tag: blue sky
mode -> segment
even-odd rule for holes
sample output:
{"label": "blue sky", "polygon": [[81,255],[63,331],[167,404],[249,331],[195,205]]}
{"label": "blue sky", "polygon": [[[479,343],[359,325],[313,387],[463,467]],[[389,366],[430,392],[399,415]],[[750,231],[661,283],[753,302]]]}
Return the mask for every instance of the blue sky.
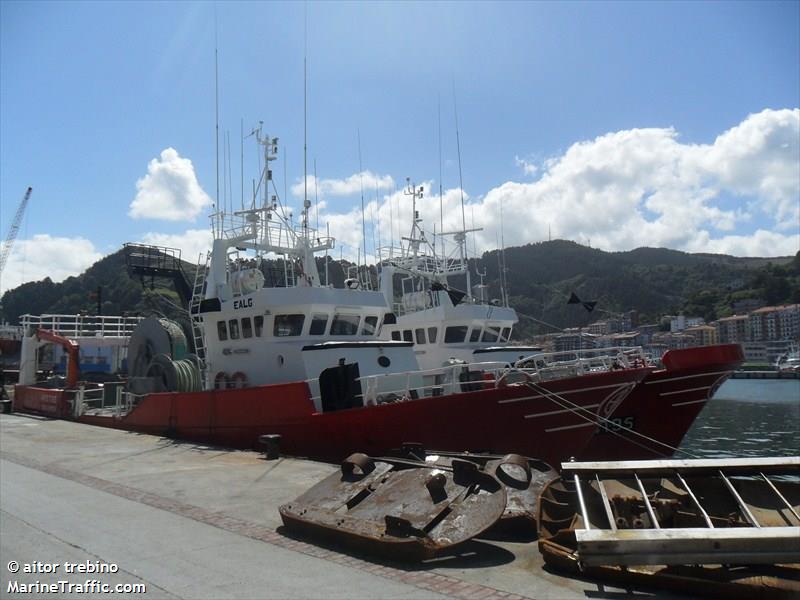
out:
{"label": "blue sky", "polygon": [[[504,243],[513,246],[558,236],[612,251],[645,245],[742,255],[786,255],[800,250],[798,216],[800,201],[800,2],[446,3],[2,2],[0,8],[0,231],[4,239],[26,186],[34,192],[0,289],[47,276],[57,280],[76,273],[129,240],[180,246],[189,261],[207,244],[208,204],[215,196],[214,89],[215,22],[218,48],[221,141],[230,136],[232,198],[240,202],[240,127],[249,132],[258,122],[281,143],[281,159],[274,167],[277,188],[282,194],[286,169],[289,206],[298,206],[303,170],[303,47],[307,47],[309,168],[317,160],[320,225],[329,224],[346,256],[360,245],[360,184],[363,179],[368,206],[369,228],[379,229],[383,241],[404,234],[410,208],[401,193],[406,175],[439,192],[439,117],[441,113],[442,179],[447,229],[461,224],[453,89],[457,105],[468,224],[483,227],[470,245],[479,253],[498,244],[502,206]],[[439,228],[439,199],[429,193],[422,208],[428,229]],[[251,138],[245,143],[245,190],[257,173],[256,150]],[[365,176],[359,174],[358,135]]]}

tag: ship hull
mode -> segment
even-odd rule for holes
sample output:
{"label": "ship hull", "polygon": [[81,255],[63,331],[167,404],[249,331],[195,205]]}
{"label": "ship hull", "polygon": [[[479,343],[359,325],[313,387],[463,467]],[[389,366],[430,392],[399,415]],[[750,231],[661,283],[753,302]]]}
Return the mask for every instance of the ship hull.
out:
{"label": "ship hull", "polygon": [[[672,456],[697,417],[719,387],[744,360],[742,349],[737,343],[669,351],[662,358],[665,368],[652,371],[625,397],[616,406],[608,404],[600,408],[599,415],[608,419],[595,433],[580,456],[581,460],[615,460],[652,459]],[[634,435],[627,432],[628,428],[633,429]]]}
{"label": "ship hull", "polygon": [[[629,393],[647,373],[645,368],[590,375],[548,382],[546,389],[517,385],[495,388],[324,413],[316,412],[304,382],[192,393],[164,393],[145,396],[130,412],[120,417],[85,414],[77,419],[81,422],[237,448],[257,448],[259,435],[281,434],[281,450],[287,454],[337,462],[356,451],[378,456],[406,442],[415,442],[440,450],[506,453],[515,452],[556,464],[578,454],[590,438],[596,426],[592,419],[577,414],[572,405],[594,412],[604,401]],[[15,405],[15,410],[34,412],[32,398],[54,392],[41,388],[26,387],[20,396],[27,399],[27,407]],[[549,394],[557,394],[560,399],[556,404]]]}

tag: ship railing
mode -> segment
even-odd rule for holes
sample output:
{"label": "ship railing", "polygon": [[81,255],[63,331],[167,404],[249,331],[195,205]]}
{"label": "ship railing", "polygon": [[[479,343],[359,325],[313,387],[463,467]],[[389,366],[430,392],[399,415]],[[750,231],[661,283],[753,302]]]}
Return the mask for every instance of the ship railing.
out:
{"label": "ship railing", "polygon": [[114,382],[110,383],[92,384],[81,383],[75,391],[73,406],[73,416],[77,418],[83,415],[89,415],[121,417],[129,412],[142,396],[125,391],[123,382]]}
{"label": "ship railing", "polygon": [[[504,361],[491,361],[471,363],[457,362],[433,369],[405,371],[362,376],[355,380],[361,385],[361,393],[355,396],[361,399],[364,405],[379,404],[493,388],[514,383],[536,383],[621,369],[634,368],[645,365],[643,351],[639,348],[617,347],[594,350],[582,354],[577,351],[538,353],[511,364]],[[311,389],[318,390],[318,378],[307,380]],[[321,396],[313,396],[314,405],[321,406]]]}
{"label": "ship railing", "polygon": [[533,370],[538,373],[543,374],[555,373],[572,370],[579,374],[591,372],[648,366],[650,363],[642,347],[626,347],[618,346],[602,348],[560,351],[556,352],[540,352],[524,357],[516,362],[515,366],[524,370]]}
{"label": "ship railing", "polygon": [[68,338],[87,337],[107,337],[128,338],[144,317],[93,315],[75,315],[53,314],[37,315],[25,314],[20,317],[24,332],[28,335],[33,335],[37,329],[45,329],[57,334]]}
{"label": "ship railing", "polygon": [[[368,375],[355,379],[361,385],[362,393],[355,395],[366,405],[388,403],[434,396],[445,395],[496,387],[509,369],[507,363],[498,361],[472,364],[458,363],[437,368],[422,370],[413,370],[391,373]],[[318,378],[307,380],[310,389],[318,389]],[[321,396],[313,396],[312,399],[317,406],[321,406]]]}
{"label": "ship railing", "polygon": [[405,271],[415,272],[426,275],[434,275],[438,274],[447,275],[453,275],[465,272],[465,263],[458,258],[440,258],[427,255],[418,255],[415,257],[405,257],[383,258],[384,261],[389,261],[396,267]]}
{"label": "ship railing", "polygon": [[[466,260],[461,255],[461,245],[445,242],[442,254],[434,251],[425,243],[420,243],[417,255],[413,254],[410,245],[404,246],[385,246],[378,249],[378,254],[380,262],[393,265],[405,270],[415,271],[421,274],[430,275],[438,274],[447,275],[460,274],[466,272]],[[437,245],[437,249],[441,247],[441,240]]]}
{"label": "ship railing", "polygon": [[104,387],[101,385],[88,387],[84,384],[80,384],[76,390],[73,402],[73,416],[77,418],[89,412],[95,412],[105,408],[105,398]]}
{"label": "ship railing", "polygon": [[[296,248],[300,232],[281,219],[258,220],[255,224],[249,219],[250,215],[243,215],[224,213],[212,214],[212,220],[216,219],[221,225],[218,229],[224,239],[248,238],[263,247],[271,248],[278,252]],[[333,248],[335,244],[335,239],[327,235],[322,235],[319,230],[310,227],[303,230],[303,235],[307,234],[313,251],[320,251]]]}

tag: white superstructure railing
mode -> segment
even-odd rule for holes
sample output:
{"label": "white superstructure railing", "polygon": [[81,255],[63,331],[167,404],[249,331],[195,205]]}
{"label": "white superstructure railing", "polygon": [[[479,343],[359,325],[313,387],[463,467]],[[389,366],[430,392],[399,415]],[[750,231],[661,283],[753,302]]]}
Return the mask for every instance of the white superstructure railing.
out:
{"label": "white superstructure railing", "polygon": [[118,337],[122,338],[130,336],[143,317],[117,316],[78,315],[53,314],[37,315],[25,314],[20,317],[22,327],[26,334],[32,334],[31,329],[45,329],[68,338],[87,337]]}

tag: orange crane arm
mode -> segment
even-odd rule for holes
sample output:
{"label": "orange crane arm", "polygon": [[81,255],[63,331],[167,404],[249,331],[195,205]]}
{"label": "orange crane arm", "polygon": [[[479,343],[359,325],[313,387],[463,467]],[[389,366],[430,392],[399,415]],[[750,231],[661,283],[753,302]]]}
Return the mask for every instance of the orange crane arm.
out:
{"label": "orange crane arm", "polygon": [[76,386],[80,375],[79,344],[74,340],[59,335],[49,330],[43,329],[39,329],[36,334],[38,340],[51,342],[62,346],[68,354],[66,381],[66,387],[71,388]]}

